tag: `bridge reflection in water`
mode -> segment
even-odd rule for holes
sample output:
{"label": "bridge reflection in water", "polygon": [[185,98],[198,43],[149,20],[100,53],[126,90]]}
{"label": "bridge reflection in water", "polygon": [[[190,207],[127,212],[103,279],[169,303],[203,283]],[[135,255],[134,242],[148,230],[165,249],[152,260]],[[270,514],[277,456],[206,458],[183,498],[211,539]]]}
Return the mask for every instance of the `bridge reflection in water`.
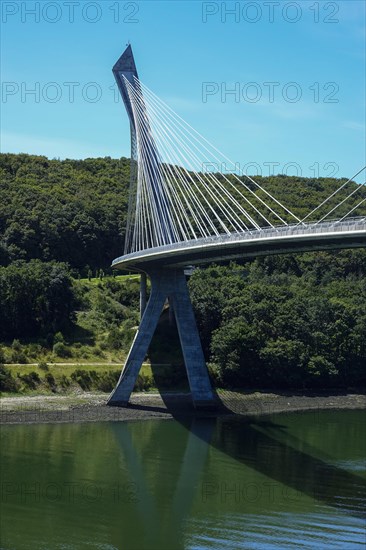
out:
{"label": "bridge reflection in water", "polygon": [[[198,522],[197,510],[207,507],[211,509],[210,529],[202,524],[202,549],[211,547],[208,540],[213,534],[212,548],[216,547],[223,533],[216,533],[212,522],[218,521],[217,527],[225,523],[225,518],[239,517],[236,545],[228,523],[228,548],[255,548],[249,544],[258,526],[257,522],[266,517],[277,535],[268,544],[274,543],[276,537],[283,538],[283,549],[289,542],[286,538],[286,526],[282,524],[287,515],[300,531],[299,537],[304,536],[301,532],[307,521],[334,523],[335,530],[337,522],[344,527],[348,521],[361,531],[365,518],[366,480],[361,476],[334,465],[334,458],[291,433],[279,414],[276,418],[203,418],[175,417],[185,432],[179,430],[181,440],[177,449],[172,446],[178,441],[172,436],[171,446],[160,432],[173,432],[178,429],[160,422],[155,423],[145,450],[136,439],[131,436],[132,425],[114,424],[110,425],[138,490],[137,501],[134,506],[134,524],[139,526],[134,535],[125,542],[128,549],[180,549],[201,547],[196,541],[192,546],[187,535],[193,530],[188,525],[193,515]],[[218,470],[213,476],[210,464],[213,450],[218,451],[231,463],[231,474],[222,476]],[[329,421],[329,413],[316,412],[316,423],[314,413],[302,413],[306,423],[311,421],[315,427],[318,422]],[[166,479],[166,475],[172,476],[172,467],[164,471],[164,462],[174,463],[174,478]],[[262,525],[256,535],[258,541],[270,525]],[[339,536],[347,546],[347,529]],[[254,519],[247,533],[248,515]],[[310,537],[317,548],[315,529]],[[155,466],[160,469],[152,475]]]}

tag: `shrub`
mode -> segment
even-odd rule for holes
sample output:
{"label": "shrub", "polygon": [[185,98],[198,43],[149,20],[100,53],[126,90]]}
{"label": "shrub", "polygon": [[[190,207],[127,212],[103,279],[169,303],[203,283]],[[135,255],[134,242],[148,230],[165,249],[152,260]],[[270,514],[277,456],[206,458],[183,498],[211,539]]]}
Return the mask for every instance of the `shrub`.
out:
{"label": "shrub", "polygon": [[140,373],[139,374],[137,378],[135,386],[134,391],[146,391],[150,389],[154,385],[152,377],[146,374]]}
{"label": "shrub", "polygon": [[18,339],[14,339],[12,343],[12,349],[15,351],[20,352],[22,349],[20,342]]}
{"label": "shrub", "polygon": [[34,359],[38,357],[42,352],[42,347],[40,344],[32,343],[27,346],[26,351],[27,356]]}
{"label": "shrub", "polygon": [[111,392],[115,386],[118,380],[120,375],[120,371],[116,370],[115,371],[105,372],[102,374],[97,382],[96,388],[101,391],[106,392]]}
{"label": "shrub", "polygon": [[64,337],[62,333],[61,332],[57,332],[54,336],[53,338],[53,342],[54,344],[61,343],[65,343]]}
{"label": "shrub", "polygon": [[92,379],[89,372],[85,370],[81,369],[76,369],[71,375],[71,379],[75,382],[85,391],[90,389],[92,383]]}
{"label": "shrub", "polygon": [[86,346],[82,346],[78,352],[80,357],[86,359],[90,357],[90,348]]}
{"label": "shrub", "polygon": [[68,358],[72,356],[71,352],[67,346],[62,342],[58,342],[54,344],[53,349],[53,353],[57,356],[63,358]]}
{"label": "shrub", "polygon": [[105,355],[100,346],[94,348],[94,352],[95,356],[103,358],[105,357]]}
{"label": "shrub", "polygon": [[65,389],[66,388],[70,386],[70,380],[64,375],[62,375],[60,379],[60,386]]}
{"label": "shrub", "polygon": [[50,388],[52,392],[56,392],[56,382],[54,377],[49,371],[45,376],[45,380],[47,384]]}
{"label": "shrub", "polygon": [[27,357],[23,351],[17,350],[13,350],[11,354],[11,355],[10,359],[12,363],[26,364],[28,362]]}
{"label": "shrub", "polygon": [[109,332],[107,339],[107,343],[108,347],[114,350],[119,350],[122,346],[122,336],[120,332],[117,328],[112,328]]}
{"label": "shrub", "polygon": [[131,345],[135,335],[136,331],[135,327],[132,327],[124,326],[122,330],[122,346],[126,349],[130,348]]}
{"label": "shrub", "polygon": [[34,371],[33,371],[28,374],[20,375],[19,377],[29,389],[36,389],[37,387],[41,382],[39,375]]}
{"label": "shrub", "polygon": [[308,373],[311,377],[311,383],[322,386],[330,380],[335,379],[338,374],[338,371],[332,363],[322,356],[313,356],[309,358],[308,369]]}
{"label": "shrub", "polygon": [[221,384],[222,382],[221,376],[222,374],[220,367],[215,363],[207,363],[207,367],[211,381],[216,386]]}
{"label": "shrub", "polygon": [[13,377],[9,369],[5,368],[4,365],[0,365],[0,391],[3,392],[14,392],[14,393],[18,392],[18,385],[16,381]]}
{"label": "shrub", "polygon": [[38,364],[38,368],[44,371],[48,371],[49,369],[47,362],[43,361],[40,361]]}

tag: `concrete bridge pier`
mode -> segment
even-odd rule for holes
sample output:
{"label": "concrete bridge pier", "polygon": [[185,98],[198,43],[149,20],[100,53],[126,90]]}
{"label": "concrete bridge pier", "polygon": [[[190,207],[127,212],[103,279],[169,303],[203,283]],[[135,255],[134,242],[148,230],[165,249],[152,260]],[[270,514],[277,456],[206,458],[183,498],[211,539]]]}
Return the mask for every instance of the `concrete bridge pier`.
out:
{"label": "concrete bridge pier", "polygon": [[165,302],[168,298],[173,307],[184,358],[193,403],[196,408],[210,408],[214,406],[214,396],[211,386],[194,315],[183,269],[175,269],[161,268],[149,270],[149,275],[151,282],[150,298],[144,311],[139,328],[136,334],[117,385],[108,400],[108,404],[126,406],[132,392],[139,372],[147,352],[161,314]]}
{"label": "concrete bridge pier", "polygon": [[144,312],[146,308],[147,296],[147,277],[145,272],[141,272],[140,279],[140,320],[142,319]]}

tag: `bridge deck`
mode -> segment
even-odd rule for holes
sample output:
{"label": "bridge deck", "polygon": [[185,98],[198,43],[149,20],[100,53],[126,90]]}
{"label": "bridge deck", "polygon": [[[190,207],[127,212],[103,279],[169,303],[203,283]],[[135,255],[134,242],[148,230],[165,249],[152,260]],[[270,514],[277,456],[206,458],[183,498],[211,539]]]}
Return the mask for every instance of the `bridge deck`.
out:
{"label": "bridge deck", "polygon": [[342,221],[320,223],[314,224],[291,225],[274,228],[267,228],[239,233],[215,236],[171,244],[128,254],[115,259],[112,264],[113,268],[142,271],[150,266],[163,265],[167,267],[182,267],[192,264],[198,265],[213,262],[219,262],[241,257],[249,258],[263,255],[318,250],[361,247],[366,247],[366,218],[355,218]]}

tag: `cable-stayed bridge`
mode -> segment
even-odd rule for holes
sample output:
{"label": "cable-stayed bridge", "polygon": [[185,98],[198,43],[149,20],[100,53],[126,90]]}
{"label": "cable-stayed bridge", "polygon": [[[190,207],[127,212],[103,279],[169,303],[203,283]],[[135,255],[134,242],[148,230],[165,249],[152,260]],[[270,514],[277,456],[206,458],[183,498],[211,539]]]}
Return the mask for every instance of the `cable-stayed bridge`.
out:
{"label": "cable-stayed bridge", "polygon": [[[357,247],[366,247],[366,186],[354,183],[354,178],[365,173],[366,166],[349,179],[343,181],[305,214],[293,211],[251,176],[207,171],[205,167],[230,160],[161,100],[139,80],[131,47],[129,45],[112,69],[130,120],[131,138],[131,175],[129,205],[124,255],[113,261],[113,267],[139,271],[143,274],[141,291],[143,316],[120,379],[110,398],[110,403],[127,403],[166,299],[174,310],[193,400],[197,406],[212,404],[213,397],[184,275],[184,268],[188,266],[266,254]],[[150,276],[152,286],[150,298],[145,311],[146,273]]]}

